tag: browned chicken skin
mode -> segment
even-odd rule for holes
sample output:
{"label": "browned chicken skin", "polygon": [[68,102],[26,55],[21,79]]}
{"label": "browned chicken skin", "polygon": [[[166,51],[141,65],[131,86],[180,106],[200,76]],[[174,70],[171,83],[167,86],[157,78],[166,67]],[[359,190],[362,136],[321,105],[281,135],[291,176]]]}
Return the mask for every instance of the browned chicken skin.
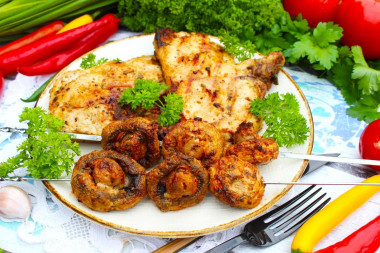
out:
{"label": "browned chicken skin", "polygon": [[252,123],[251,122],[247,122],[243,121],[239,126],[237,130],[233,135],[232,139],[232,143],[236,144],[246,140],[260,138],[260,136],[255,129]]}
{"label": "browned chicken skin", "polygon": [[277,159],[279,152],[279,148],[277,144],[273,139],[269,138],[265,138],[256,133],[252,127],[252,123],[243,122],[238,128],[236,132],[233,136],[233,141],[235,144],[227,146],[224,152],[225,156],[234,155],[238,157],[243,160],[247,161],[255,165],[268,163],[273,159]]}
{"label": "browned chicken skin", "polygon": [[65,121],[63,131],[67,132],[100,135],[103,128],[110,123],[116,121],[140,116],[156,119],[161,111],[156,107],[149,110],[144,109],[132,110],[129,106],[121,107],[118,103],[120,95],[125,88],[134,87],[135,81],[139,79],[147,79],[159,82],[163,82],[162,70],[153,56],[142,56],[123,62],[109,62],[84,70],[80,69],[71,71],[66,71],[53,80],[53,86],[50,92],[49,107],[50,113]]}
{"label": "browned chicken skin", "polygon": [[247,140],[230,146],[226,149],[225,154],[226,156],[235,155],[241,159],[249,162],[255,165],[261,164],[265,164],[269,162],[273,159],[276,159],[279,153],[279,149],[277,143],[272,139],[268,138],[264,138],[260,138]]}
{"label": "browned chicken skin", "polygon": [[218,162],[214,163],[209,169],[210,181],[209,190],[217,199],[226,204],[235,207],[248,209],[253,208],[259,204],[264,194],[264,190],[265,186],[263,182],[263,179],[258,169],[250,163],[242,160],[237,157],[232,155],[221,158]]}
{"label": "browned chicken skin", "polygon": [[184,98],[184,107],[183,114],[186,119],[200,118],[216,126],[227,141],[235,131],[242,121],[253,122],[256,132],[261,128],[261,121],[249,112],[250,102],[256,98],[263,98],[276,76],[280,68],[284,64],[285,58],[280,52],[273,52],[259,59],[248,59],[238,64],[235,63],[234,58],[223,50],[222,46],[210,41],[210,37],[204,34],[198,33],[175,32],[169,29],[159,29],[156,33],[154,41],[155,49],[155,54],[162,68],[165,81],[170,88],[170,92],[175,92]]}
{"label": "browned chicken skin", "polygon": [[145,169],[135,161],[126,155],[123,155],[113,151],[94,151],[81,157],[76,164],[73,170],[71,184],[73,193],[78,199],[81,202],[93,210],[105,212],[115,210],[122,210],[130,208],[134,206],[142,199],[146,196],[146,180]]}
{"label": "browned chicken skin", "polygon": [[161,211],[174,211],[193,206],[201,202],[204,198],[208,191],[209,176],[207,171],[197,159],[180,153],[172,153],[159,165],[152,170],[147,175],[147,191],[148,195],[155,203]]}
{"label": "browned chicken skin", "polygon": [[162,145],[162,152],[164,156],[167,156],[174,152],[180,152],[195,158],[201,161],[204,167],[208,167],[222,156],[224,145],[224,139],[218,130],[211,124],[198,120],[186,120],[178,123],[170,130],[163,140]]}
{"label": "browned chicken skin", "polygon": [[118,121],[111,123],[104,128],[102,132],[102,139],[101,143],[104,150],[113,150],[123,154],[127,154],[128,155],[146,168],[150,168],[158,162],[161,156],[160,151],[159,142],[157,134],[157,127],[156,123],[145,118],[137,117],[122,121]]}

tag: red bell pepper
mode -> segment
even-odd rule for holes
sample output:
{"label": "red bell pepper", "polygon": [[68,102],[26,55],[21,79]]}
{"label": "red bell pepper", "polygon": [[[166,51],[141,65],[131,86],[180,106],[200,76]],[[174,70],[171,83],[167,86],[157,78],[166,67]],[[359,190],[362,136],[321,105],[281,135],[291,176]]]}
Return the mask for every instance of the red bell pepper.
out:
{"label": "red bell pepper", "polygon": [[344,253],[348,252],[353,253],[357,253],[361,252],[372,253],[376,252],[380,246],[380,215],[347,237],[343,240],[335,244],[323,249],[317,251],[314,253]]}
{"label": "red bell pepper", "polygon": [[0,57],[0,70],[4,76],[15,72],[19,67],[31,65],[48,58],[70,47],[74,43],[83,37],[94,31],[105,24],[119,22],[120,20],[111,14],[107,14],[97,21],[91,23],[50,37],[39,40],[13,51],[6,53]]}
{"label": "red bell pepper", "polygon": [[48,74],[56,72],[60,70],[79,57],[91,50],[95,48],[99,45],[105,41],[113,34],[119,29],[119,24],[114,21],[99,28],[81,39],[74,44],[73,44],[71,49],[62,52],[55,55],[36,65],[28,66],[19,68],[17,71],[25,75],[31,76]]}
{"label": "red bell pepper", "polygon": [[50,23],[23,37],[5,45],[1,47],[0,48],[0,55],[2,55],[7,52],[12,51],[27,45],[45,37],[50,36],[55,34],[64,27],[64,23],[61,21],[55,21],[51,23]]}

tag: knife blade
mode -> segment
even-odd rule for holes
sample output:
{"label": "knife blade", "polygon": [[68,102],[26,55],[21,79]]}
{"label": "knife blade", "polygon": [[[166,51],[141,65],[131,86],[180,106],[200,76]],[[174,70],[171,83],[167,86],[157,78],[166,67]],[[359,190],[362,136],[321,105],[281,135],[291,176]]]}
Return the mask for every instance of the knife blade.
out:
{"label": "knife blade", "polygon": [[380,161],[378,160],[362,159],[343,157],[330,157],[324,156],[320,154],[300,154],[288,152],[280,152],[278,157],[281,158],[285,158],[302,159],[306,160],[323,161],[339,163],[357,164],[368,165],[376,165],[380,166]]}
{"label": "knife blade", "polygon": [[[376,160],[362,159],[342,157],[327,156],[320,154],[300,154],[288,152],[280,152],[278,158],[284,158],[299,159],[303,160],[327,162],[343,163],[354,164],[371,165],[375,165],[380,166],[380,161]],[[98,135],[79,134],[71,133],[66,133],[69,134],[71,139],[75,141],[94,142],[101,142],[102,137]],[[26,133],[26,129],[18,128],[4,127],[0,127],[0,132],[9,132]]]}
{"label": "knife blade", "polygon": [[[327,161],[321,161],[313,160],[311,161],[310,161],[305,169],[305,170],[302,176],[303,176],[310,173],[319,168],[328,163]],[[329,157],[337,157],[341,154],[339,153],[323,153],[325,154],[321,154],[321,155]]]}

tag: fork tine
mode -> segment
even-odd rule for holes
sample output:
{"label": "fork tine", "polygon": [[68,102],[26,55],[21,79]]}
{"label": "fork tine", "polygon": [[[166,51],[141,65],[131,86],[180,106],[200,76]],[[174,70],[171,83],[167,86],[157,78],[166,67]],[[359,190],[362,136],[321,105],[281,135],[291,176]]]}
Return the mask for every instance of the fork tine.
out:
{"label": "fork tine", "polygon": [[273,225],[275,225],[284,219],[288,217],[289,217],[288,213],[295,211],[310,199],[318,193],[321,188],[316,191],[310,195],[301,202],[284,214],[277,218],[275,222],[269,227],[275,233],[279,231],[283,228],[285,227],[312,208],[315,205],[325,196],[326,196],[326,193],[323,194],[311,203],[307,205],[301,210],[296,213],[284,222],[272,229]]}
{"label": "fork tine", "polygon": [[246,225],[244,230],[251,234],[252,233],[258,232],[263,230],[267,228],[269,222],[266,222],[266,220],[279,213],[290,206],[304,196],[313,189],[316,185],[312,185],[294,197],[283,204],[277,207],[271,211],[264,215],[257,218]]}
{"label": "fork tine", "polygon": [[259,218],[261,220],[265,220],[278,213],[291,205],[304,196],[316,186],[317,185],[312,185],[294,197],[283,204],[277,207],[273,210],[264,215]]}
{"label": "fork tine", "polygon": [[318,206],[311,212],[301,220],[293,226],[278,236],[277,236],[279,241],[285,238],[296,231],[299,227],[303,225],[308,219],[324,207],[331,199],[332,198],[328,198]]}

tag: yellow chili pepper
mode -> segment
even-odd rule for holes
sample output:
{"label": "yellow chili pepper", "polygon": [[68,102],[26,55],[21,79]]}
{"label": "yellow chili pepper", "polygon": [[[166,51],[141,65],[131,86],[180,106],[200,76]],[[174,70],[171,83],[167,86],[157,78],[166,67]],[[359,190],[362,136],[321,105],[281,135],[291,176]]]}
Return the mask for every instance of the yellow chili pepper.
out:
{"label": "yellow chili pepper", "polygon": [[64,26],[61,30],[57,32],[57,34],[60,33],[76,28],[80,26],[82,26],[90,23],[93,22],[93,18],[90,15],[86,14],[84,15],[79,17],[71,21]]}
{"label": "yellow chili pepper", "polygon": [[[357,185],[352,188],[340,196],[330,203],[304,223],[297,232],[293,240],[291,247],[292,252],[305,253],[311,253],[315,245],[348,216],[362,205],[376,193],[380,191],[380,186],[363,186]],[[363,181],[363,183],[380,183],[380,175],[375,175]]]}

